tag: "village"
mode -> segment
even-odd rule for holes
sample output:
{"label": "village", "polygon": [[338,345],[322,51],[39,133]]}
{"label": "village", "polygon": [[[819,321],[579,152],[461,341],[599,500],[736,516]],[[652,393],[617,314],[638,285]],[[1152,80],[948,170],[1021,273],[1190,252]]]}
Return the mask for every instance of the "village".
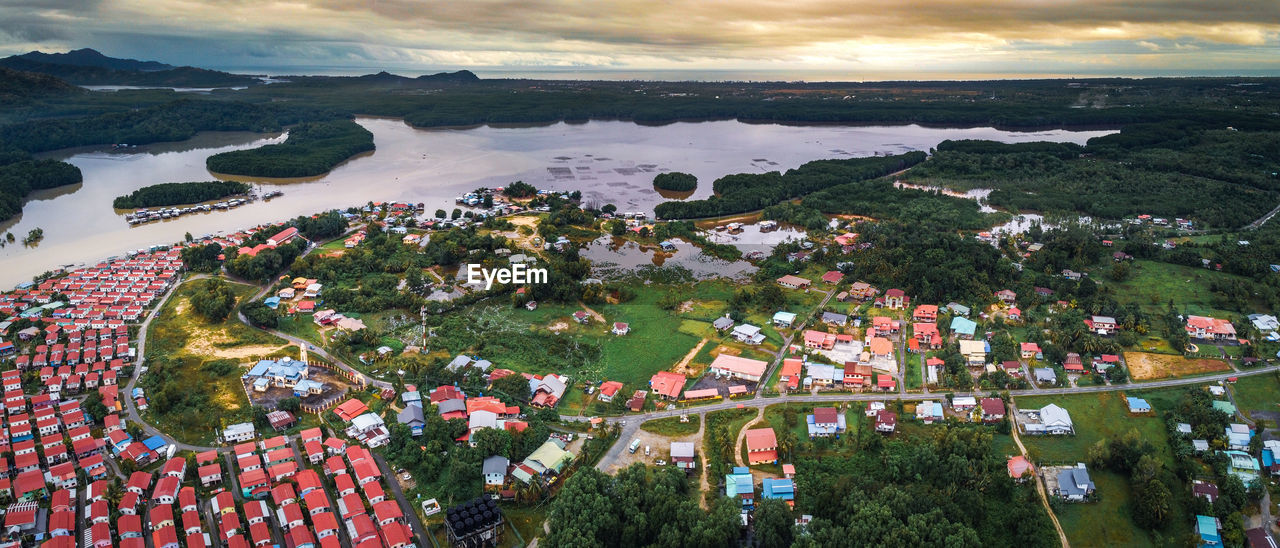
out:
{"label": "village", "polygon": [[[700,502],[727,496],[738,508],[743,530],[754,530],[761,501],[782,500],[802,531],[819,509],[804,506],[811,457],[845,456],[947,428],[985,432],[1008,480],[1031,494],[1065,540],[1091,519],[1107,525],[1079,542],[1131,543],[1143,535],[1117,507],[1136,504],[1123,466],[1101,456],[1136,430],[1165,468],[1190,473],[1174,526],[1210,546],[1235,533],[1265,539],[1274,522],[1268,496],[1280,471],[1280,433],[1275,431],[1280,320],[1252,303],[1247,316],[1216,306],[1180,306],[1162,335],[1163,302],[1103,302],[1085,293],[1128,282],[1109,273],[1136,260],[1119,249],[1092,267],[1021,276],[961,302],[932,300],[895,284],[873,284],[858,276],[854,258],[884,246],[855,221],[833,220],[828,230],[811,230],[770,253],[755,252],[750,279],[662,277],[657,272],[683,255],[711,253],[714,226],[694,227],[583,207],[573,196],[542,192],[507,201],[495,190],[459,197],[458,204],[483,210],[427,216],[422,205],[389,202],[147,250],[48,277],[0,295],[0,345],[6,410],[0,495],[8,495],[2,545],[181,546],[520,546],[542,535],[547,510],[536,510],[586,468],[615,474],[633,465],[676,468],[697,484]],[[577,247],[605,236],[638,243],[652,262],[641,278],[578,276],[571,299],[551,284],[485,289],[460,282],[460,263],[546,265],[559,274],[583,262]],[[1029,268],[1055,247],[1019,235],[1001,239],[982,232],[971,240]],[[208,395],[208,402],[236,402],[225,414],[180,411],[176,390]],[[205,293],[230,292],[233,305],[217,320],[191,320]],[[1250,495],[1225,524],[1212,502],[1236,480]],[[277,271],[253,270],[282,253],[294,258]],[[1119,237],[1094,238],[1099,254],[1121,246]],[[183,328],[198,336],[181,344],[165,342]],[[1138,218],[1133,230],[1170,224]],[[1187,268],[1226,277],[1212,266]],[[1142,259],[1153,272],[1166,263]]]}

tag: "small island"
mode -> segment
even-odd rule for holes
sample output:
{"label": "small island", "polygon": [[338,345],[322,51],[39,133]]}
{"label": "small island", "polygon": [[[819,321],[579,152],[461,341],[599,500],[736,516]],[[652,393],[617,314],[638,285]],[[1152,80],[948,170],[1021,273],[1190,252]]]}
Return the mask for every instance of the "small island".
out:
{"label": "small island", "polygon": [[250,190],[250,184],[232,181],[204,181],[193,182],[164,183],[143,187],[127,195],[115,197],[113,207],[117,209],[130,209],[194,204],[244,194]]}
{"label": "small island", "polygon": [[677,192],[690,192],[695,190],[697,186],[697,180],[696,176],[686,173],[680,172],[671,172],[657,175],[654,179],[653,184],[656,189]]}
{"label": "small island", "polygon": [[307,177],[323,175],[337,165],[355,155],[375,149],[372,133],[353,121],[344,119],[320,122],[304,123],[290,130],[289,135],[284,143],[263,146],[255,149],[226,152],[210,156],[206,161],[206,168],[215,173],[255,177],[289,178],[294,177]]}

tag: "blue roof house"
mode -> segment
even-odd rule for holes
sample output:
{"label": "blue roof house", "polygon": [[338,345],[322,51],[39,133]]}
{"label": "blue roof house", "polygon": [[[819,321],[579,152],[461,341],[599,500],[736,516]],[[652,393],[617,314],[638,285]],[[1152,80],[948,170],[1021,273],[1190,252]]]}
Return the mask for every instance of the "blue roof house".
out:
{"label": "blue roof house", "polygon": [[146,439],[142,442],[149,450],[158,452],[169,444],[164,439],[157,435]]}
{"label": "blue roof house", "polygon": [[735,467],[732,474],[727,474],[725,478],[726,490],[726,496],[740,499],[743,507],[749,509],[754,507],[754,487],[753,478],[748,467]]}
{"label": "blue roof house", "polygon": [[975,322],[963,317],[957,316],[952,319],[950,327],[954,335],[961,336],[972,338],[976,331],[977,325]]}
{"label": "blue roof house", "polygon": [[762,497],[768,499],[782,499],[790,504],[794,503],[795,488],[793,480],[788,478],[765,478],[762,482]]}
{"label": "blue roof house", "polygon": [[1126,397],[1127,403],[1129,408],[1129,412],[1135,414],[1152,412],[1152,409],[1149,403],[1145,399],[1130,397]]}
{"label": "blue roof house", "polygon": [[1201,515],[1196,515],[1196,532],[1200,537],[1202,546],[1217,546],[1222,544],[1221,537],[1219,531],[1218,520],[1213,517]]}

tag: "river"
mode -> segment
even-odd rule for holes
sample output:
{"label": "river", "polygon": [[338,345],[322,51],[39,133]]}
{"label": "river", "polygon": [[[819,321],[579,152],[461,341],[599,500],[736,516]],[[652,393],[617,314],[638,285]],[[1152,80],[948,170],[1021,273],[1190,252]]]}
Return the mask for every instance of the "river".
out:
{"label": "river", "polygon": [[926,150],[944,139],[991,139],[1009,142],[1048,140],[1081,143],[1110,131],[1064,131],[1011,132],[988,128],[951,129],[914,126],[802,126],[715,121],[646,126],[616,120],[528,127],[418,130],[398,120],[363,117],[356,120],[374,134],[377,151],[343,163],[325,176],[300,181],[258,181],[265,190],[282,190],[285,196],[229,210],[187,215],[171,220],[130,227],[111,204],[113,198],[153,183],[212,180],[204,165],[208,155],[282,141],[283,136],[246,133],[202,133],[187,141],[140,146],[119,152],[106,147],[72,149],[41,155],[68,161],[83,170],[84,183],[32,194],[19,217],[0,226],[21,240],[31,228],[42,227],[45,239],[34,248],[12,243],[0,249],[0,287],[9,287],[53,268],[83,264],[148,246],[179,241],[188,231],[195,236],[227,232],[328,209],[391,200],[425,202],[428,212],[454,208],[454,197],[481,186],[499,186],[517,180],[554,190],[582,190],[587,202],[616,204],[621,211],[651,211],[662,199],[651,187],[652,176],[667,170],[691,172],[701,180],[693,199],[710,196],[712,180],[726,174],[791,169],[809,160]]}

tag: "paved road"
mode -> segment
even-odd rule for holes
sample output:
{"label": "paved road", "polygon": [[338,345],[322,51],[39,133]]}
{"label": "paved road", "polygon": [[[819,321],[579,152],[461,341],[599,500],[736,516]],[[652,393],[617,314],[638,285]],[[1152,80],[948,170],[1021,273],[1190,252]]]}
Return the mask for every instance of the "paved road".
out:
{"label": "paved road", "polygon": [[1278,213],[1280,213],[1280,206],[1277,207],[1248,225],[1244,227],[1244,230],[1250,230],[1259,228]]}
{"label": "paved road", "polygon": [[[619,438],[619,444],[629,443],[628,433],[634,433],[641,423],[651,419],[689,414],[704,414],[710,412],[735,408],[739,406],[756,407],[790,402],[809,403],[898,400],[909,401],[937,400],[938,394],[872,392],[853,394],[784,395],[768,397],[759,397],[753,400],[735,400],[700,406],[679,408],[615,417],[602,417],[607,422],[613,424],[625,422],[623,436]],[[1280,366],[1267,366],[1239,372],[1231,372],[1191,378],[1173,379],[1140,383],[1062,388],[1038,388],[1007,391],[1012,397],[1050,395],[1064,395],[1164,388],[1210,383],[1233,377],[1245,377],[1280,371]],[[561,415],[563,421],[584,421],[590,418],[572,415]],[[616,453],[611,449],[606,455]],[[974,396],[982,394],[975,391]]]}
{"label": "paved road", "polygon": [[120,397],[125,403],[124,410],[126,419],[139,425],[148,436],[157,435],[180,450],[186,450],[200,452],[216,449],[212,447],[199,446],[180,442],[142,419],[136,408],[132,393],[140,377],[146,358],[145,349],[149,327],[179,286],[190,281],[210,277],[204,274],[199,274],[178,282],[173,288],[169,290],[146,318],[140,326],[136,351],[137,357],[131,378],[121,391]]}
{"label": "paved road", "polygon": [[[765,385],[772,376],[774,370],[779,367],[784,358],[786,357],[795,337],[797,333],[802,333],[807,326],[807,322],[799,325],[792,329],[792,333],[784,339],[783,344],[775,355],[775,358],[766,370],[760,382],[757,384],[755,398],[760,399],[764,397],[764,393]],[[817,310],[821,311],[826,305],[835,293],[834,289],[826,292],[826,296],[818,305]]]}
{"label": "paved road", "polygon": [[[261,330],[286,340],[293,344],[307,348],[309,353],[315,354],[354,375],[358,378],[362,378],[366,386],[375,386],[383,390],[395,388],[392,383],[380,380],[366,374],[351,366],[341,359],[331,355],[324,349],[316,346],[312,343],[277,330],[258,327],[249,322],[242,312],[237,309],[236,314],[239,321],[252,328]],[[270,291],[272,285],[267,285],[261,288],[259,292],[249,299],[249,302],[260,300]],[[316,244],[308,248],[301,256],[304,257],[325,244]],[[353,228],[337,238],[342,238],[358,229]]]}
{"label": "paved road", "polygon": [[427,539],[426,529],[419,517],[417,509],[406,498],[397,478],[382,456],[375,453],[373,456],[388,484],[400,505],[405,518],[418,539]]}

